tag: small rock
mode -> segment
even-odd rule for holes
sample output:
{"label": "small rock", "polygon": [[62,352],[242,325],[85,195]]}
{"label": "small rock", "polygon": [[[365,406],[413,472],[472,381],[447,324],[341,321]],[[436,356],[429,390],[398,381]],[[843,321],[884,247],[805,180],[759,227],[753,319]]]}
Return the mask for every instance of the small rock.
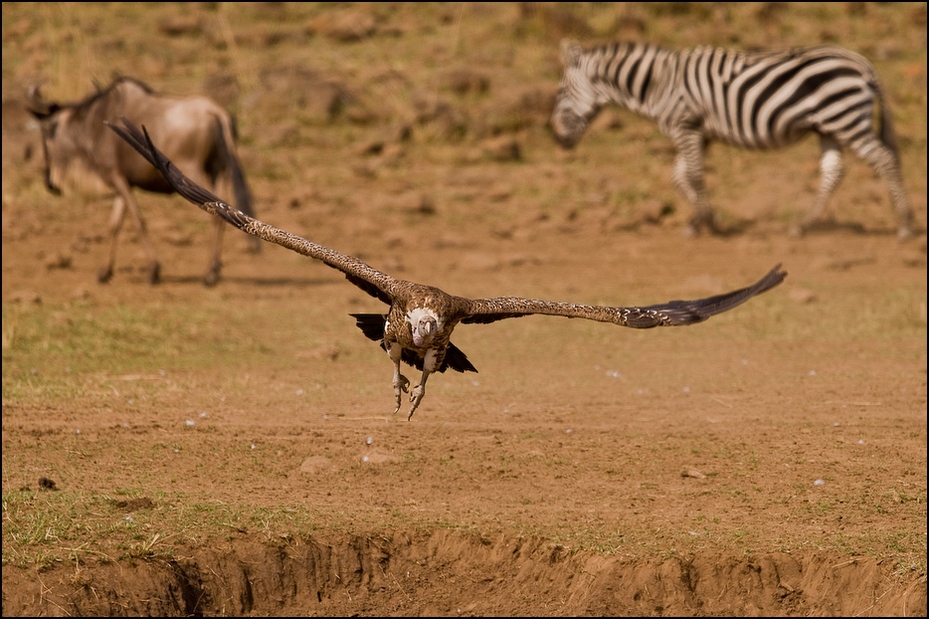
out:
{"label": "small rock", "polygon": [[158,24],[158,30],[164,35],[176,37],[187,35],[197,35],[201,34],[203,27],[199,17],[195,16],[175,16],[162,19]]}
{"label": "small rock", "polygon": [[327,14],[316,19],[307,25],[306,30],[309,35],[318,33],[340,42],[353,42],[362,40],[374,34],[376,30],[376,20],[371,14],[360,11],[349,11],[339,14]]}
{"label": "small rock", "polygon": [[817,300],[816,294],[812,290],[801,288],[794,288],[789,291],[788,295],[789,299],[797,303],[806,304],[813,302]]}
{"label": "small rock", "polygon": [[45,265],[48,270],[59,269],[69,269],[72,265],[72,260],[71,256],[66,254],[56,253],[56,254],[47,260],[46,259]]}
{"label": "small rock", "polygon": [[517,161],[521,159],[521,150],[519,144],[516,139],[510,136],[501,136],[496,138],[492,138],[483,142],[482,149],[485,155],[498,162],[513,161]]}
{"label": "small rock", "polygon": [[685,466],[681,472],[681,477],[689,477],[698,479],[702,479],[707,478],[705,474],[695,468]]}
{"label": "small rock", "polygon": [[490,79],[484,74],[470,68],[461,67],[447,70],[442,78],[448,88],[455,93],[461,96],[469,94],[484,94],[489,90],[490,84]]}
{"label": "small rock", "polygon": [[18,291],[14,291],[10,296],[10,301],[17,303],[26,303],[41,304],[41,296],[36,292],[29,290],[20,290]]}

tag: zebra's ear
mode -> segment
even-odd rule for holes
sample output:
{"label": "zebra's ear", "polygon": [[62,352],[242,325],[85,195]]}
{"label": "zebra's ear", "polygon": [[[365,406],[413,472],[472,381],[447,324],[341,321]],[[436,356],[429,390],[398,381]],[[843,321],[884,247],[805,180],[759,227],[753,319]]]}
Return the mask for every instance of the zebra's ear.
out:
{"label": "zebra's ear", "polygon": [[562,39],[560,43],[560,55],[562,63],[566,67],[570,67],[575,65],[578,57],[581,55],[582,51],[580,44],[576,40],[568,39]]}

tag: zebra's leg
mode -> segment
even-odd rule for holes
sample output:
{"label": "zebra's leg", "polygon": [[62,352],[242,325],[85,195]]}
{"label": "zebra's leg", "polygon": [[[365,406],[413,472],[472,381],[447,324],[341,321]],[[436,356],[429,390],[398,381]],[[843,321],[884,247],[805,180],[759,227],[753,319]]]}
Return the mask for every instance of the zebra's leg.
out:
{"label": "zebra's leg", "polygon": [[147,228],[138,205],[132,194],[128,184],[125,179],[120,176],[113,177],[113,183],[117,190],[119,196],[121,197],[136,221],[144,248],[148,257],[149,267],[149,284],[157,284],[160,280],[160,267],[154,247],[148,235]]}
{"label": "zebra's leg", "polygon": [[110,245],[107,263],[98,271],[98,281],[101,283],[108,283],[112,277],[118,237],[120,232],[125,213],[126,205],[126,201],[118,194],[114,201],[113,208],[110,219],[108,229],[110,240]]}
{"label": "zebra's leg", "polygon": [[829,199],[843,177],[844,169],[840,146],[831,136],[821,135],[820,140],[821,153],[820,166],[820,189],[816,200],[809,208],[799,224],[795,225],[790,231],[791,236],[800,237],[815,223],[822,217]]}
{"label": "zebra's leg", "polygon": [[213,244],[213,251],[209,261],[207,271],[204,278],[204,285],[211,287],[217,284],[219,280],[222,263],[221,262],[221,255],[223,234],[227,224],[219,216],[211,216],[215,221],[214,225]]}
{"label": "zebra's leg", "polygon": [[907,196],[904,190],[898,156],[893,150],[882,143],[875,136],[870,136],[854,143],[850,146],[858,156],[872,167],[875,171],[889,186],[891,197],[898,219],[898,239],[905,240],[913,236],[913,213]]}
{"label": "zebra's leg", "polygon": [[694,209],[694,213],[685,231],[686,236],[696,236],[702,227],[706,227],[710,232],[715,233],[719,231],[716,225],[714,217],[706,196],[704,180],[704,136],[698,130],[686,129],[671,135],[677,151],[673,177],[673,181],[676,187],[692,205]]}

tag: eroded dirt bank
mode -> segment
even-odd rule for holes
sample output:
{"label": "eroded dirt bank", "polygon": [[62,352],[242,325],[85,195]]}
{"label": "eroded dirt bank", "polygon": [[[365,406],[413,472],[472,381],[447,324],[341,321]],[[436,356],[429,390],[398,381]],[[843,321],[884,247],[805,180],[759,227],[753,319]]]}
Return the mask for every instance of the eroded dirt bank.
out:
{"label": "eroded dirt bank", "polygon": [[239,540],[172,560],[152,560],[35,572],[4,566],[3,615],[54,615],[171,616],[198,615],[346,615],[380,613],[408,615],[516,615],[537,611],[552,615],[774,615],[917,616],[926,614],[926,580],[899,584],[880,562],[870,558],[847,559],[814,552],[750,557],[728,555],[643,561],[581,553],[530,540],[483,540],[449,531],[438,531],[428,536],[354,537],[331,542],[310,540],[270,545]]}

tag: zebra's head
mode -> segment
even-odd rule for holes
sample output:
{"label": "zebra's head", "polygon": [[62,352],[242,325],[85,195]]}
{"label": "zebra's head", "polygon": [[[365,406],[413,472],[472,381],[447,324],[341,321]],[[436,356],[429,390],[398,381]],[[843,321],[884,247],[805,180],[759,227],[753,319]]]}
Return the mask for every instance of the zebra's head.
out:
{"label": "zebra's head", "polygon": [[550,126],[556,139],[563,148],[571,148],[576,145],[588,127],[591,120],[599,111],[602,106],[581,63],[583,51],[578,42],[571,40],[561,40],[560,53],[564,71],[550,121]]}

